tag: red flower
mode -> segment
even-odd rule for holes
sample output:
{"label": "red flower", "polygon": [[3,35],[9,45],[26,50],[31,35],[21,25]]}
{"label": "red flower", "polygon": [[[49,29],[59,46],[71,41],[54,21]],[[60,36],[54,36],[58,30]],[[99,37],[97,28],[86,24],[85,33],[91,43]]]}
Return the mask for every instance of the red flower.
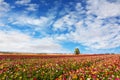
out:
{"label": "red flower", "polygon": [[37,80],[37,78],[33,78],[33,80]]}

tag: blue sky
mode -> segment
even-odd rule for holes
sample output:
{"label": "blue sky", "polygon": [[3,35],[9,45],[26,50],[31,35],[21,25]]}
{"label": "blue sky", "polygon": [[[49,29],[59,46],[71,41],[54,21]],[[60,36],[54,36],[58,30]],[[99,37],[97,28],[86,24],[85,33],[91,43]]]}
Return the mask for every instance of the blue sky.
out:
{"label": "blue sky", "polygon": [[74,49],[76,47],[80,49],[81,53],[120,53],[120,0],[0,0],[0,51],[6,51],[21,52],[48,53],[73,53]]}

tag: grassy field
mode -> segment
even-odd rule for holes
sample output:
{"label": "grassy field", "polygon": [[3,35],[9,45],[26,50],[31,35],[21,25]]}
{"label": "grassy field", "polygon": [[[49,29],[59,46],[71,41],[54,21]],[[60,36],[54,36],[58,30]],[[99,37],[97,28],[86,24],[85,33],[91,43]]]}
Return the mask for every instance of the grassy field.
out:
{"label": "grassy field", "polygon": [[113,54],[107,55],[98,54],[90,55],[68,55],[52,54],[48,55],[47,53],[46,55],[44,54],[40,55],[36,54],[15,54],[17,53],[12,54],[8,53],[8,54],[3,53],[5,54],[0,54],[0,80],[120,80],[120,55],[116,54],[112,55]]}

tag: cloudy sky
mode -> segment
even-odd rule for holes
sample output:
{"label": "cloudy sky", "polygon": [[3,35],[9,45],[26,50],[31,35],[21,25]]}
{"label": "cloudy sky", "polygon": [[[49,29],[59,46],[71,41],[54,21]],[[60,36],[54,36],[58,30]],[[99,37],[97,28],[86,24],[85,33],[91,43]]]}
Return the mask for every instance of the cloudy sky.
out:
{"label": "cloudy sky", "polygon": [[0,0],[0,51],[4,51],[23,52],[31,52],[40,53],[44,52],[49,53],[72,53],[76,47],[80,49],[81,53],[109,53],[113,52],[116,53],[120,53],[120,0]]}

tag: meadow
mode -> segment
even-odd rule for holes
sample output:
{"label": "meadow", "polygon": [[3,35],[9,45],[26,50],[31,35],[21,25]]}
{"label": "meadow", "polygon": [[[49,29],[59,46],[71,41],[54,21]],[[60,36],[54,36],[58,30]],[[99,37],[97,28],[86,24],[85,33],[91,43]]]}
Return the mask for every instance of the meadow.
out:
{"label": "meadow", "polygon": [[7,55],[3,54],[1,55],[0,56],[0,80],[120,80],[120,55],[116,54],[110,54],[98,55],[100,54],[92,55],[43,55],[21,55],[12,54],[14,55]]}

